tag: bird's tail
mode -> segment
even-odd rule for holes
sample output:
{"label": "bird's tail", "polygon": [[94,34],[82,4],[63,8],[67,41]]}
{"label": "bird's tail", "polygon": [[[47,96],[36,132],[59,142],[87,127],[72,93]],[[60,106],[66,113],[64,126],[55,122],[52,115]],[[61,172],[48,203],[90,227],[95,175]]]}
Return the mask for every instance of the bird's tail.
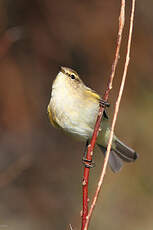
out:
{"label": "bird's tail", "polygon": [[122,142],[118,139],[117,138],[114,142],[115,144],[115,148],[113,149],[115,152],[119,157],[120,158],[124,161],[128,162],[132,162],[136,160],[138,158],[138,154],[131,148],[127,146]]}
{"label": "bird's tail", "polygon": [[[119,140],[117,138],[114,142],[115,146],[111,151],[110,153],[109,160],[108,162],[113,172],[117,172],[121,169],[123,165],[123,161],[129,162],[133,162],[134,161],[138,158],[138,154],[132,149],[127,146]],[[98,145],[104,154],[105,154],[106,148],[100,145]]]}

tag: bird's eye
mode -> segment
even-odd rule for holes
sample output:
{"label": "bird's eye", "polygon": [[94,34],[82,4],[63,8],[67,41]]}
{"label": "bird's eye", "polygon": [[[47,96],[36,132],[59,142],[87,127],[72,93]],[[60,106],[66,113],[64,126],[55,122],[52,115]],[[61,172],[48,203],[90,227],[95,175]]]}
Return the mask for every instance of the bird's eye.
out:
{"label": "bird's eye", "polygon": [[75,79],[75,75],[73,74],[70,75],[71,79]]}

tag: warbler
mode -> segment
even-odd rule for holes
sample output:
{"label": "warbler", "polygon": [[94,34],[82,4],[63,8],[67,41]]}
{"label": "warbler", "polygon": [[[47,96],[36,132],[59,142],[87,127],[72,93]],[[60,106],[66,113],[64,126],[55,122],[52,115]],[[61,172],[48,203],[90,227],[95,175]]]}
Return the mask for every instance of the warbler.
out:
{"label": "warbler", "polygon": [[[52,87],[51,98],[48,107],[48,112],[50,121],[53,126],[62,130],[79,139],[83,141],[87,141],[91,139],[99,110],[99,106],[100,102],[104,103],[98,93],[85,85],[79,76],[78,73],[70,68],[65,67],[61,67],[61,68],[54,81]],[[138,155],[133,149],[127,146],[123,143],[114,135],[113,138],[111,150],[109,158],[109,164],[113,172],[118,172],[121,168],[123,164],[123,161],[129,162],[133,162],[137,159]],[[104,111],[99,133],[97,138],[96,143],[105,154],[109,138],[110,132],[108,117],[105,110]]]}

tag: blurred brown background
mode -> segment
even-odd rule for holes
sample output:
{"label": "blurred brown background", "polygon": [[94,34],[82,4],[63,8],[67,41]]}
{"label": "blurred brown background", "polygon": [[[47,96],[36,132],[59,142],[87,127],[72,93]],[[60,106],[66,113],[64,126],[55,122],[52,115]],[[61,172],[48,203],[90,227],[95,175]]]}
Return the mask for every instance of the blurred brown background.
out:
{"label": "blurred brown background", "polygon": [[[41,229],[50,230],[69,229],[67,225],[72,224],[74,230],[80,229],[81,191],[82,165],[81,161],[84,144],[76,142],[57,130],[53,129],[49,123],[46,110],[50,95],[52,82],[58,71],[60,65],[71,67],[78,71],[87,84],[102,94],[105,89],[114,56],[120,6],[120,1],[102,1],[98,0],[82,1],[66,0],[62,1],[38,0],[0,0],[0,122],[0,228],[11,230],[37,230]],[[151,230],[153,226],[153,181],[152,177],[153,169],[152,165],[153,159],[153,61],[153,0],[146,1],[138,0],[136,8],[135,21],[129,70],[116,127],[116,132],[119,137],[138,152],[140,156],[136,163],[125,166],[120,174],[113,174],[109,168],[104,183],[103,192],[100,196],[91,222],[90,229],[129,230]],[[111,106],[108,112],[112,119],[112,112],[118,91],[124,64],[128,30],[128,23],[130,8],[130,3],[126,10],[126,26],[124,32],[124,38],[119,65],[110,98]],[[90,194],[94,193],[103,160],[102,154],[96,148],[95,153],[96,167],[92,170],[90,180]]]}

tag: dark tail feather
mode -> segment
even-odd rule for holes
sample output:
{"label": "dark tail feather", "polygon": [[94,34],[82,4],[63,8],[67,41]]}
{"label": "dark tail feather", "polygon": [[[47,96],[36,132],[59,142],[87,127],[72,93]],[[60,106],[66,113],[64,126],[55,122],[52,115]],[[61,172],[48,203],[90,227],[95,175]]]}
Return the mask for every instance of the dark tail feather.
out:
{"label": "dark tail feather", "polygon": [[[108,161],[110,168],[111,166],[112,171],[116,173],[117,172],[121,169],[123,165],[123,161],[118,157],[116,153],[112,150],[110,153],[109,157],[109,161]],[[104,146],[98,145],[100,149],[101,149],[105,156],[106,148],[102,147]]]}
{"label": "dark tail feather", "polygon": [[[123,161],[130,162],[131,162],[135,161],[138,157],[138,155],[134,150],[127,146],[119,140],[115,140],[115,149],[111,150],[108,162],[113,172],[117,172],[121,169],[123,165]],[[104,154],[105,155],[106,150],[107,149],[100,145],[98,145]]]}
{"label": "dark tail feather", "polygon": [[117,139],[116,141],[115,139],[115,149],[113,149],[115,152],[119,157],[120,158],[125,161],[127,162],[131,162],[135,161],[138,157],[138,154],[132,149],[124,144],[124,143]]}
{"label": "dark tail feather", "polygon": [[123,165],[123,161],[116,155],[114,151],[111,151],[110,153],[109,160],[109,164],[113,172],[115,173],[120,171]]}

